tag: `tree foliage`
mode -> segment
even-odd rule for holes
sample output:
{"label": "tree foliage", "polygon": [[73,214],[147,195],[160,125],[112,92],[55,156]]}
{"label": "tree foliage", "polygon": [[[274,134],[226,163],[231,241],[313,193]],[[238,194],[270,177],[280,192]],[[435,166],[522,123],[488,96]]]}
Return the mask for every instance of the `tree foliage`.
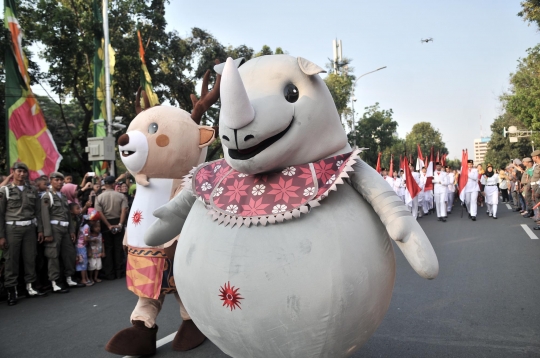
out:
{"label": "tree foliage", "polygon": [[398,124],[392,119],[393,113],[392,109],[385,110],[380,108],[377,102],[374,106],[366,107],[362,118],[358,121],[354,132],[349,133],[349,141],[352,142],[355,136],[358,147],[369,148],[361,154],[362,159],[371,165],[375,165],[378,157],[378,152],[382,152],[393,146],[397,140],[396,132]]}
{"label": "tree foliage", "polygon": [[339,63],[338,70],[334,72],[333,63],[329,62],[326,66],[330,72],[324,80],[331,94],[337,109],[339,115],[343,124],[344,117],[350,116],[353,111],[348,107],[354,91],[353,86],[355,79],[354,73],[354,68],[350,67],[349,65],[352,60],[348,59],[345,59]]}
{"label": "tree foliage", "polygon": [[441,133],[428,122],[419,122],[414,125],[409,133],[406,134],[405,141],[406,150],[415,157],[417,153],[417,144],[419,144],[423,155],[425,156],[429,155],[432,147],[434,148],[435,156],[438,151],[441,155],[448,154],[448,150],[445,145]]}
{"label": "tree foliage", "polygon": [[522,10],[517,15],[523,17],[524,21],[528,22],[529,24],[532,23],[536,24],[540,29],[540,0],[525,0],[521,2]]}
{"label": "tree foliage", "polygon": [[[38,55],[48,63],[48,70],[40,72],[29,53],[30,74],[34,84],[38,81],[49,86],[60,99],[58,103],[41,99],[44,114],[64,159],[61,167],[68,166],[82,174],[91,168],[84,149],[92,132],[94,89],[93,77],[94,35],[102,25],[94,21],[91,0],[21,0],[18,7],[18,17],[24,32],[24,47],[36,44],[44,50]],[[112,97],[115,115],[123,118],[124,124],[128,124],[135,115],[134,102],[140,79],[140,63],[136,30],[140,30],[145,46],[147,67],[160,102],[178,106],[187,111],[193,110],[190,95],[196,93],[196,86],[206,71],[214,66],[214,59],[224,61],[227,57],[251,59],[255,54],[253,49],[244,45],[236,47],[223,45],[207,31],[194,27],[188,36],[182,37],[175,31],[166,31],[165,6],[170,0],[116,0],[109,3],[109,26],[110,42],[116,53]],[[202,117],[202,125],[218,125],[219,102]],[[219,141],[210,147],[209,156],[220,157]],[[3,50],[9,45],[8,38],[4,35],[0,41],[0,46]],[[0,94],[4,93],[5,81],[0,81]],[[0,150],[6,145],[2,134],[0,142]],[[273,53],[267,45],[260,52]],[[285,53],[278,46],[274,53]],[[4,74],[2,65],[0,76]]]}
{"label": "tree foliage", "polygon": [[[511,160],[517,158],[521,159],[530,156],[532,151],[531,142],[531,138],[522,138],[516,143],[511,143],[508,137],[503,137],[503,128],[506,127],[515,126],[519,128],[523,128],[523,123],[516,117],[509,113],[505,113],[494,120],[491,126],[491,137],[486,155],[483,163],[491,163],[496,168],[504,167],[509,164]],[[540,146],[540,141],[536,141]]]}
{"label": "tree foliage", "polygon": [[540,75],[540,44],[535,47],[527,50],[528,56],[519,60],[517,69],[515,73],[511,74],[510,81],[511,87],[510,92],[502,96],[502,100],[506,105],[506,109],[515,116],[529,128],[535,130],[540,130]]}

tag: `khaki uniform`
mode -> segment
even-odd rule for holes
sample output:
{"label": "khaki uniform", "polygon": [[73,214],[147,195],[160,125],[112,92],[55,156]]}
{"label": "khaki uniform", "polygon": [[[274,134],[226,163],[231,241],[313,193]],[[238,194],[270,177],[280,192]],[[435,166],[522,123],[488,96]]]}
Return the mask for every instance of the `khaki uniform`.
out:
{"label": "khaki uniform", "polygon": [[75,227],[71,224],[69,208],[66,196],[64,195],[59,196],[58,193],[48,192],[43,195],[41,199],[41,204],[43,228],[44,237],[52,236],[54,241],[45,243],[45,255],[48,259],[48,272],[50,281],[57,281],[60,277],[60,257],[64,266],[64,276],[69,277],[75,273],[76,250],[71,239],[71,234],[75,234]]}
{"label": "khaki uniform", "polygon": [[531,193],[533,205],[539,202],[540,200],[540,185],[538,185],[538,181],[540,181],[540,164],[535,164],[534,166],[533,175],[531,179],[530,180],[531,189]]}
{"label": "khaki uniform", "polygon": [[[102,260],[103,264],[102,273],[106,279],[121,278],[125,270],[124,263],[124,255],[123,243],[124,231],[122,230],[117,233],[113,234],[103,223],[101,229],[104,242],[104,248],[105,256]],[[96,199],[95,209],[106,218],[111,225],[117,225],[120,221],[122,210],[128,207],[128,201],[126,196],[111,189],[107,189],[99,195]]]}
{"label": "khaki uniform", "polygon": [[525,200],[526,206],[526,210],[531,210],[533,206],[532,196],[531,191],[530,178],[526,170],[525,170],[522,175],[521,181],[521,185],[523,189],[522,195]]}
{"label": "khaki uniform", "polygon": [[25,274],[24,278],[26,283],[32,283],[36,280],[35,263],[37,251],[37,239],[36,230],[42,232],[39,196],[36,189],[28,185],[24,185],[22,192],[15,184],[11,184],[4,187],[0,188],[0,238],[5,238],[9,247],[4,251],[5,263],[5,288],[16,287],[19,274],[19,259],[22,252]]}

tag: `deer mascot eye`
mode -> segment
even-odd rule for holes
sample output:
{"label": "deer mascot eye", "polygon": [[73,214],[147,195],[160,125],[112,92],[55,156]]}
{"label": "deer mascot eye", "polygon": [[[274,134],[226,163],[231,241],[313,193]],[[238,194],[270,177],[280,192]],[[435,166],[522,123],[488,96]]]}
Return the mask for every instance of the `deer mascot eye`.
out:
{"label": "deer mascot eye", "polygon": [[158,129],[158,125],[155,123],[151,123],[148,128],[148,133],[152,134],[156,133]]}
{"label": "deer mascot eye", "polygon": [[293,103],[297,101],[299,97],[299,93],[298,89],[295,85],[291,84],[289,84],[285,87],[284,92],[284,96],[287,101],[291,103]]}

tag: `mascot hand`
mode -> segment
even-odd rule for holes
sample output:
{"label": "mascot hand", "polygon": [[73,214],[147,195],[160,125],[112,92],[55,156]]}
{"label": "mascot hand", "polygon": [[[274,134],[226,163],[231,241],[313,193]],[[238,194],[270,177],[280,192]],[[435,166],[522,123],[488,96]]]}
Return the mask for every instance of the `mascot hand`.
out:
{"label": "mascot hand", "polygon": [[136,174],[135,176],[135,180],[138,185],[147,186],[150,184],[146,175],[144,174]]}
{"label": "mascot hand", "polygon": [[429,279],[434,279],[438,274],[439,269],[438,260],[434,250],[429,240],[423,230],[411,214],[395,218],[387,228],[388,233],[400,249],[412,267],[421,277]]}

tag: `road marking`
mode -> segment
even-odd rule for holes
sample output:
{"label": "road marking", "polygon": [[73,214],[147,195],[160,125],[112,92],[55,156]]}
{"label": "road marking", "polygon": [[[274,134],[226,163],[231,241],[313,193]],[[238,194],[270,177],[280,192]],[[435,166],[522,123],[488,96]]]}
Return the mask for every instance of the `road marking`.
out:
{"label": "road marking", "polygon": [[509,204],[505,204],[508,209],[508,210],[512,210],[512,208]]}
{"label": "road marking", "polygon": [[[158,348],[162,346],[171,342],[174,338],[177,332],[175,332],[161,339],[156,342],[156,348]],[[122,358],[135,358],[140,356],[125,356]]]}
{"label": "road marking", "polygon": [[522,227],[527,234],[530,238],[531,239],[539,239],[529,227],[525,224],[521,224]]}

